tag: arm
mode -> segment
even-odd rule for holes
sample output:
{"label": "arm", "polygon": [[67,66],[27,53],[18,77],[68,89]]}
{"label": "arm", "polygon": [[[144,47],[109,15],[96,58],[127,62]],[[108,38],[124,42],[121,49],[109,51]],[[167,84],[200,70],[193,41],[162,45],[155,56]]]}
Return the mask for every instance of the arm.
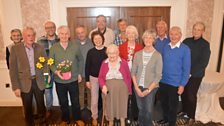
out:
{"label": "arm", "polygon": [[17,97],[20,97],[20,91],[21,93],[20,89],[20,86],[18,76],[17,58],[15,49],[12,47],[11,50],[11,55],[9,59],[10,60],[9,64],[10,62],[9,67],[10,65],[10,71],[9,69],[10,76],[12,87],[12,89]]}
{"label": "arm", "polygon": [[83,63],[84,65],[84,60],[79,47],[78,48],[77,54],[78,68],[78,72],[79,70],[78,74],[79,72],[78,77],[78,82],[81,82],[82,81],[82,77],[81,77],[83,70],[83,66],[84,68]]}
{"label": "arm", "polygon": [[98,79],[100,88],[101,88],[104,95],[108,94],[107,93],[106,80],[106,72],[105,71],[107,63],[106,65],[106,63],[102,63],[99,74]]}

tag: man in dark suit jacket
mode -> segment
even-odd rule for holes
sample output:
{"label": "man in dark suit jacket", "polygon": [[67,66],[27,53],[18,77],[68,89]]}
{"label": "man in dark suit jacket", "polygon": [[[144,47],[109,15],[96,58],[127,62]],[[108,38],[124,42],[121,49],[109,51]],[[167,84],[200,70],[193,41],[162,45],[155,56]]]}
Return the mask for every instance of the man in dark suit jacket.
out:
{"label": "man in dark suit jacket", "polygon": [[12,85],[12,88],[16,96],[22,98],[25,114],[25,118],[27,126],[33,126],[34,124],[34,120],[32,116],[32,100],[34,95],[37,104],[39,121],[41,123],[45,122],[44,117],[45,113],[44,96],[44,73],[48,72],[46,61],[42,63],[43,67],[41,68],[37,68],[35,64],[39,61],[39,57],[43,57],[47,58],[46,53],[43,47],[36,43],[34,43],[35,39],[35,33],[34,29],[30,27],[26,27],[23,31],[23,33],[24,43],[21,43],[16,45],[11,48],[10,64],[10,77]]}

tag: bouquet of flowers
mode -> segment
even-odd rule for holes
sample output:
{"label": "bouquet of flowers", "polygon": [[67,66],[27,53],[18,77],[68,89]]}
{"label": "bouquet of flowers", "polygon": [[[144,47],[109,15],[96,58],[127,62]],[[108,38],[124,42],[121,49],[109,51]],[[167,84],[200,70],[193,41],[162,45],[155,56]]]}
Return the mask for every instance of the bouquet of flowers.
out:
{"label": "bouquet of flowers", "polygon": [[68,80],[71,79],[71,73],[72,61],[66,60],[63,61],[59,64],[57,66],[57,70],[60,71],[64,80]]}
{"label": "bouquet of flowers", "polygon": [[[36,63],[36,67],[39,69],[42,69],[43,67],[43,65],[45,62],[46,61],[44,57],[39,57],[39,61]],[[45,78],[45,88],[51,88],[52,86],[49,82],[49,73],[44,73],[44,78],[45,76],[44,80]],[[47,65],[51,66],[54,62],[55,61],[51,58],[50,57],[47,61]]]}

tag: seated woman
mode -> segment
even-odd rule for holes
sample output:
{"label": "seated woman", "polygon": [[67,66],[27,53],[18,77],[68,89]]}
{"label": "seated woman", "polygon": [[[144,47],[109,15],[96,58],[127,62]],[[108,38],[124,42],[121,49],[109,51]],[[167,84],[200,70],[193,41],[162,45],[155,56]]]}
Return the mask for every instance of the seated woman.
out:
{"label": "seated woman", "polygon": [[113,119],[115,118],[120,119],[121,123],[121,126],[125,126],[125,119],[127,116],[127,111],[128,95],[132,93],[131,86],[131,76],[129,68],[127,62],[119,57],[119,51],[118,47],[114,44],[110,45],[109,45],[106,52],[108,56],[108,58],[104,61],[103,62],[100,69],[99,78],[98,76],[100,86],[104,95],[106,104],[106,116],[108,120],[109,118],[109,126],[113,126]]}
{"label": "seated woman", "polygon": [[162,58],[159,52],[157,52],[153,46],[154,41],[155,42],[156,38],[156,34],[155,32],[151,30],[146,30],[148,31],[145,31],[142,37],[145,47],[140,51],[135,54],[132,68],[131,72],[132,74],[132,78],[135,90],[134,90],[136,94],[137,104],[139,111],[138,119],[139,125],[140,126],[153,126],[152,119],[152,113],[155,95],[155,94],[157,90],[158,84],[161,78],[162,72]]}

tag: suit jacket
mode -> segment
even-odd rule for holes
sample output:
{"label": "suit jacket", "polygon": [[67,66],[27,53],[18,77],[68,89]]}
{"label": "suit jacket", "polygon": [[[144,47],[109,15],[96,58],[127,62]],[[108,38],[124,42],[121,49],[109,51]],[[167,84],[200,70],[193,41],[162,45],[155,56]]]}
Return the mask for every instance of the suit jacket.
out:
{"label": "suit jacket", "polygon": [[[12,85],[12,89],[14,90],[19,89],[21,90],[21,92],[27,93],[30,91],[32,83],[31,75],[28,57],[27,56],[24,43],[19,43],[21,44],[16,45],[11,48],[10,63],[9,62],[10,68],[10,77]],[[47,67],[46,61],[44,63],[44,67],[40,69],[38,68],[36,68],[36,64],[39,60],[39,57],[45,57],[45,58],[47,61],[47,56],[45,51],[43,47],[36,43],[33,44],[34,52],[34,60],[35,68],[36,80],[38,87],[40,90],[44,90],[44,77],[43,73],[46,72],[48,72]]]}

